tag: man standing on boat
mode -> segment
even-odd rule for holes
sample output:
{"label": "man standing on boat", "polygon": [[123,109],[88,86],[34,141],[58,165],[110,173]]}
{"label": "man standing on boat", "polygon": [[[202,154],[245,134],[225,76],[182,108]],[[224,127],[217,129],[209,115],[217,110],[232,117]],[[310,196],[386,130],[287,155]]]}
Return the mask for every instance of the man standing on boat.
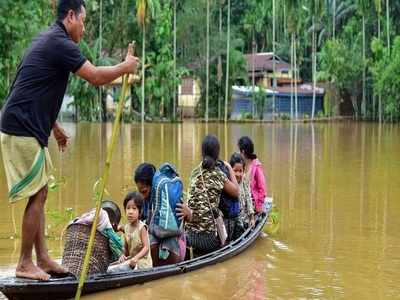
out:
{"label": "man standing on boat", "polygon": [[[22,224],[22,240],[20,257],[16,270],[16,276],[21,277],[42,280],[49,280],[51,273],[65,273],[65,269],[49,257],[44,235],[45,223],[44,207],[47,194],[47,185],[50,171],[52,167],[48,149],[48,139],[52,130],[61,152],[67,147],[68,137],[56,121],[71,72],[75,74],[96,86],[104,85],[125,74],[135,72],[139,61],[133,55],[131,46],[124,62],[114,66],[98,67],[91,64],[82,54],[77,45],[83,36],[86,13],[84,0],[59,0],[57,10],[57,20],[48,30],[38,35],[33,41],[30,47],[26,52],[17,70],[16,77],[12,85],[1,115],[0,126],[1,149],[6,173],[9,192],[9,199],[12,204],[23,199],[29,199],[24,214]],[[32,255],[34,245],[38,264],[33,264]]]}

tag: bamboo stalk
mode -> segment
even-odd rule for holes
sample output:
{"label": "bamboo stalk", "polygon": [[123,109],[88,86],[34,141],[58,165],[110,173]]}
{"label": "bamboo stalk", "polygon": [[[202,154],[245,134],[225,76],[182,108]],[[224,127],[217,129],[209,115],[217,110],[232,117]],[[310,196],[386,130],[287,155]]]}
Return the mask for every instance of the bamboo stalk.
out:
{"label": "bamboo stalk", "polygon": [[92,254],[93,247],[95,235],[97,227],[98,219],[105,187],[108,180],[111,163],[112,156],[114,148],[117,135],[120,128],[120,122],[126,96],[128,84],[128,80],[129,74],[123,76],[123,80],[122,91],[120,95],[119,103],[115,120],[114,121],[112,135],[110,143],[107,152],[107,156],[103,173],[102,177],[100,178],[99,189],[95,191],[96,203],[96,209],[87,250],[86,251],[83,267],[80,276],[78,288],[75,296],[75,300],[79,300],[81,295],[88,271],[90,258]]}

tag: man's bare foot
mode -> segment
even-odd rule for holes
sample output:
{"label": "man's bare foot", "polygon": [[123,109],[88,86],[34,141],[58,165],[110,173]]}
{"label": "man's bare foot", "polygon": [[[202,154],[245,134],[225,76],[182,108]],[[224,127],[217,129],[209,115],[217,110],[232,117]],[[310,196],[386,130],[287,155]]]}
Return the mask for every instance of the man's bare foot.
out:
{"label": "man's bare foot", "polygon": [[43,270],[48,273],[65,274],[69,272],[65,269],[65,268],[49,258],[41,260],[38,259],[37,262],[38,267],[39,267]]}
{"label": "man's bare foot", "polygon": [[15,273],[17,278],[26,278],[30,279],[46,281],[50,279],[50,275],[45,272],[40,268],[36,266],[31,262],[32,263],[20,264],[18,265]]}

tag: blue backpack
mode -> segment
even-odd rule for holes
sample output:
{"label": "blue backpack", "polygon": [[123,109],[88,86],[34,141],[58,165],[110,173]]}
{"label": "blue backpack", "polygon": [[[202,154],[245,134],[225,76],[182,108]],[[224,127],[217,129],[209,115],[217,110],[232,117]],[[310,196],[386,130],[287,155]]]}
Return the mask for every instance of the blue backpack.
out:
{"label": "blue backpack", "polygon": [[176,215],[175,210],[178,203],[182,203],[183,191],[183,184],[174,166],[168,163],[163,163],[155,174],[153,178],[151,196],[152,215],[149,227],[150,233],[159,238],[164,238],[178,236],[181,234],[180,225],[181,227],[181,222]]}

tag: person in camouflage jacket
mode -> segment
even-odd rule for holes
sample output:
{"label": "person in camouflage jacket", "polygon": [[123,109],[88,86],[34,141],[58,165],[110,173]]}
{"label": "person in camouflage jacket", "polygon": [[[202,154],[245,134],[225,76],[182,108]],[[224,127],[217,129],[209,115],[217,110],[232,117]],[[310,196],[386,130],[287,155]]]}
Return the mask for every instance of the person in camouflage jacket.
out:
{"label": "person in camouflage jacket", "polygon": [[202,155],[203,159],[200,165],[193,170],[190,179],[188,205],[192,211],[190,219],[186,224],[187,236],[187,242],[189,247],[193,247],[197,252],[204,253],[210,252],[218,248],[220,244],[216,229],[215,220],[219,213],[218,209],[221,192],[224,191],[234,197],[239,197],[239,188],[230,165],[226,163],[231,175],[232,181],[228,180],[227,176],[216,166],[220,148],[218,139],[213,135],[207,135],[204,139],[202,145]]}

